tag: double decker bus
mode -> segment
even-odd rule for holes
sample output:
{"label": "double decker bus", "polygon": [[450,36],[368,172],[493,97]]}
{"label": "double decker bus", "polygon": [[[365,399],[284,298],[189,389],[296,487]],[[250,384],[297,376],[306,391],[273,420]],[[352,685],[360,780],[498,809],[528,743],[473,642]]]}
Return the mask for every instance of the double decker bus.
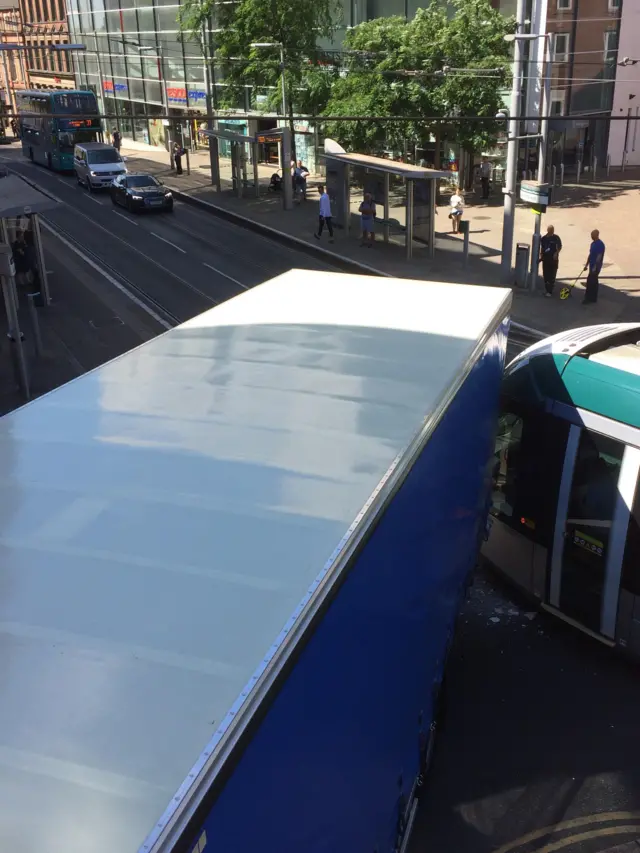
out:
{"label": "double decker bus", "polygon": [[103,140],[102,128],[96,96],[93,92],[70,90],[46,91],[19,91],[16,96],[19,116],[19,128],[23,153],[34,162],[40,163],[56,171],[72,171],[74,146],[77,142],[94,142]]}

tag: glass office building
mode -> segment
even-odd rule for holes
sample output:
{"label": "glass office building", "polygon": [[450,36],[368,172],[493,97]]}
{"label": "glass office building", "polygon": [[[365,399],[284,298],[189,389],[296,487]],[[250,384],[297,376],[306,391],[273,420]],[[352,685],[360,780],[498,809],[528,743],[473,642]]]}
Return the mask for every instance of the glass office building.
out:
{"label": "glass office building", "polygon": [[[174,0],[67,0],[71,40],[86,45],[86,52],[76,55],[75,60],[78,86],[91,88],[101,97],[104,112],[118,117],[107,122],[109,131],[118,127],[125,138],[163,147],[167,139],[167,128],[160,116],[166,114],[180,118],[190,115],[193,120],[182,124],[183,142],[188,143],[195,139],[199,114],[206,113],[205,68],[201,44],[187,38],[181,39],[177,20],[180,7]],[[344,0],[344,18],[333,45],[341,43],[344,29],[367,19],[367,0]],[[225,84],[218,69],[215,73],[217,90]],[[237,105],[240,112],[251,106],[248,102]],[[243,133],[242,122],[236,121],[234,129]]]}
{"label": "glass office building", "polygon": [[76,57],[77,83],[98,92],[105,113],[118,117],[107,122],[109,131],[118,126],[125,137],[153,145],[164,145],[167,125],[158,117],[168,113],[177,117],[190,114],[195,117],[206,110],[205,71],[201,45],[186,39],[180,40],[177,19],[179,4],[159,0],[68,0],[69,23],[73,41],[84,44],[87,50]]}

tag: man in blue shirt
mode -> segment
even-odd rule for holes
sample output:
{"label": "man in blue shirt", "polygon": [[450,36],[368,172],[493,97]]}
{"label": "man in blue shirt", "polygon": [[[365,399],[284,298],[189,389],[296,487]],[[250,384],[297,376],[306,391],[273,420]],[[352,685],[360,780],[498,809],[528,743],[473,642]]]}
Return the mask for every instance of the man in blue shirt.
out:
{"label": "man in blue shirt", "polygon": [[594,229],[591,233],[592,244],[591,242],[588,258],[583,270],[588,270],[588,274],[586,284],[586,293],[582,304],[595,304],[597,301],[599,285],[599,275],[602,268],[605,250],[605,244],[599,237],[599,231]]}

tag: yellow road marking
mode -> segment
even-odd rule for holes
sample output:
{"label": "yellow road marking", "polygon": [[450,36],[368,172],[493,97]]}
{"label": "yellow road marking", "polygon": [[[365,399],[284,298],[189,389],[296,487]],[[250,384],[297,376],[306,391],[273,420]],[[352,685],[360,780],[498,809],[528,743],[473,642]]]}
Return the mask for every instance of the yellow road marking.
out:
{"label": "yellow road marking", "polygon": [[599,837],[627,834],[632,834],[640,835],[640,826],[636,825],[617,825],[619,826],[606,827],[595,830],[590,830],[586,832],[567,837],[538,849],[535,853],[552,853],[565,847]]}
{"label": "yellow road marking", "polygon": [[[602,823],[611,821],[632,820],[636,820],[640,819],[640,812],[622,812],[617,812],[603,813],[585,816],[565,821],[536,830],[524,835],[519,838],[500,847],[493,853],[505,853],[543,837],[567,830],[595,823]],[[640,833],[640,827],[638,829]]]}

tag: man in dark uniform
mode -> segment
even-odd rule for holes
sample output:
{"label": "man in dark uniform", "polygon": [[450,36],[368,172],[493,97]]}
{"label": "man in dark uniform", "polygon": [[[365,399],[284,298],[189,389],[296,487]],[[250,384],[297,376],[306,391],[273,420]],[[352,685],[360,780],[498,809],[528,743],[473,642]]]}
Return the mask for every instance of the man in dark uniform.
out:
{"label": "man in dark uniform", "polygon": [[554,227],[550,224],[547,228],[547,233],[541,238],[540,253],[540,260],[542,263],[543,278],[545,286],[545,297],[551,297],[552,295],[557,274],[559,261],[559,254],[562,249],[562,242],[559,236],[555,234]]}

